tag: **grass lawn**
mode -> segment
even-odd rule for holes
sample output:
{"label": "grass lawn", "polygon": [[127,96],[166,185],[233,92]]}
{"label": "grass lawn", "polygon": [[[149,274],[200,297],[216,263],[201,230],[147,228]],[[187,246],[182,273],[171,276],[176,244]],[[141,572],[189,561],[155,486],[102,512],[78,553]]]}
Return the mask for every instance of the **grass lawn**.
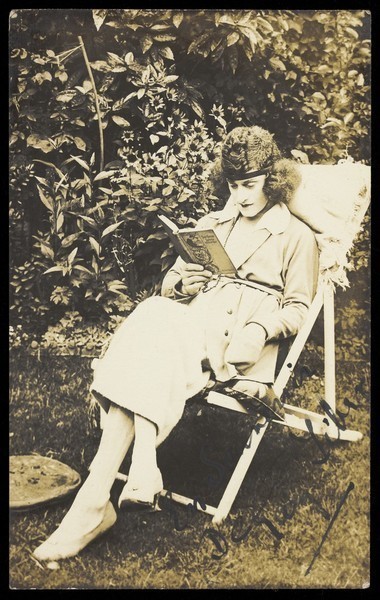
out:
{"label": "grass lawn", "polygon": [[[351,344],[345,332],[345,322],[340,323],[338,306],[337,341],[337,385],[338,407],[345,414],[344,398],[356,404],[345,418],[347,428],[360,430],[365,436],[358,443],[334,442],[300,433],[272,424],[265,435],[227,520],[218,527],[212,525],[210,517],[162,499],[160,513],[120,511],[117,524],[101,538],[96,540],[77,556],[59,563],[59,568],[51,569],[32,559],[31,551],[55,529],[70,505],[71,499],[34,511],[10,514],[10,586],[17,589],[118,588],[361,588],[369,582],[369,398],[368,328],[364,317],[352,322],[351,339],[364,339],[362,344]],[[10,454],[36,453],[58,459],[76,469],[84,478],[99,441],[98,414],[91,410],[87,391],[91,376],[90,359],[44,356],[40,360],[23,352],[11,355],[10,436]],[[216,504],[250,432],[249,418],[195,402],[188,403],[184,417],[159,451],[158,459],[167,489]],[[315,411],[323,394],[323,362],[317,333],[303,354],[285,400]],[[116,502],[122,483],[116,481],[111,497]],[[301,385],[302,374],[308,375]],[[124,467],[128,468],[128,455]]]}

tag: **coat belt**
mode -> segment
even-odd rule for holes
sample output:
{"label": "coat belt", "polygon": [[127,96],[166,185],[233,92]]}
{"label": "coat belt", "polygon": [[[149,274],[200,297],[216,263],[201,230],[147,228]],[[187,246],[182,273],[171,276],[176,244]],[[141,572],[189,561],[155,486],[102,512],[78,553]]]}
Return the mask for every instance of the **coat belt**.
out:
{"label": "coat belt", "polygon": [[217,285],[220,280],[221,284],[220,287],[224,287],[225,285],[238,283],[264,292],[273,295],[282,301],[284,295],[279,291],[264,285],[251,281],[245,279],[241,279],[236,277],[232,278],[224,276],[218,276],[217,278],[213,278],[203,286],[202,291],[206,292],[213,287]]}

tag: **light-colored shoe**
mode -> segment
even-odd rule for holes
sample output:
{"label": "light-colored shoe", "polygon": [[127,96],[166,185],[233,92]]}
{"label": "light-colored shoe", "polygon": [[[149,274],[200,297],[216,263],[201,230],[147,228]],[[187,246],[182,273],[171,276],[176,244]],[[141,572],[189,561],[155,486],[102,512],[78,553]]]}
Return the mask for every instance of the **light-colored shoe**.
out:
{"label": "light-colored shoe", "polygon": [[[70,539],[66,538],[60,533],[59,528],[44,542],[33,551],[33,556],[40,561],[53,561],[68,558],[77,555],[83,548],[100,535],[104,533],[113,526],[116,521],[117,517],[116,513],[111,502],[108,501],[103,519],[99,525],[89,532],[77,538]],[[75,531],[72,532],[75,536]]]}
{"label": "light-colored shoe", "polygon": [[145,506],[148,508],[152,508],[156,506],[159,494],[163,489],[163,482],[160,470],[157,468],[156,475],[151,479],[142,485],[138,486],[133,483],[133,481],[127,481],[120,495],[118,503],[119,508],[124,508],[131,505],[138,505]]}

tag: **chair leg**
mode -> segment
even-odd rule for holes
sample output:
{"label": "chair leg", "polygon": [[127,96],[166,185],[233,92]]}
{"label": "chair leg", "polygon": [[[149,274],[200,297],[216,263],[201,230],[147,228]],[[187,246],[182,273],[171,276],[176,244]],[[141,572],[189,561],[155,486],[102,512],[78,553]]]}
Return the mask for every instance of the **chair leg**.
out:
{"label": "chair leg", "polygon": [[250,465],[267,428],[269,423],[265,418],[261,418],[258,422],[259,427],[255,427],[252,431],[250,436],[226,488],[212,520],[212,523],[217,524],[222,522],[228,515]]}
{"label": "chair leg", "polygon": [[362,433],[358,431],[340,428],[336,424],[331,417],[325,414],[321,414],[296,407],[291,405],[285,404],[284,406],[286,414],[285,421],[273,420],[277,424],[302,431],[311,433],[322,436],[327,436],[331,439],[343,441],[360,441],[363,437]]}
{"label": "chair leg", "polygon": [[335,414],[336,411],[336,385],[335,362],[335,332],[334,309],[334,292],[331,285],[327,285],[324,289],[324,360],[325,382],[325,400]]}
{"label": "chair leg", "polygon": [[[165,498],[182,505],[188,507],[190,506],[199,511],[213,516],[215,514],[216,508],[210,505],[205,504],[202,500],[195,498],[190,498],[164,489],[160,492],[159,496]],[[128,476],[120,472],[118,472],[116,476],[116,480],[123,481],[125,484],[128,480]],[[157,512],[162,511],[158,503],[154,506],[154,511]]]}
{"label": "chair leg", "polygon": [[101,407],[100,408],[100,424],[99,422],[100,429],[102,429],[103,430],[106,417],[107,414],[105,410]]}

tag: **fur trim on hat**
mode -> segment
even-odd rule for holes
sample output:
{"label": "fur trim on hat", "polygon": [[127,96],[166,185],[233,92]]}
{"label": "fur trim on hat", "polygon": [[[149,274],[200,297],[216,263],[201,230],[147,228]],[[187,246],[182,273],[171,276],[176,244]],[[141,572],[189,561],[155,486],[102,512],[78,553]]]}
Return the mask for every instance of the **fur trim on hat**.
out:
{"label": "fur trim on hat", "polygon": [[227,179],[238,179],[240,174],[263,169],[271,166],[277,160],[281,158],[280,152],[273,138],[272,134],[260,127],[256,126],[249,127],[237,127],[230,132],[226,137],[223,143],[221,160],[223,172]]}

